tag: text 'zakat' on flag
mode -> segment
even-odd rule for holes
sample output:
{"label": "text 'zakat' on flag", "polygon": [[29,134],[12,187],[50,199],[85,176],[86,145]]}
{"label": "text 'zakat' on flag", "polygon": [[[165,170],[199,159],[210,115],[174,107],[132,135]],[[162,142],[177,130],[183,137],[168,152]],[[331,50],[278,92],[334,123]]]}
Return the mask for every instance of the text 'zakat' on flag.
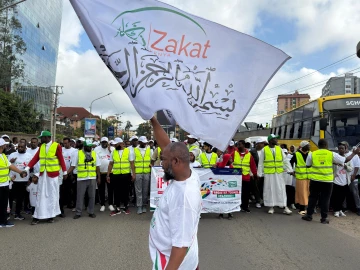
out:
{"label": "text 'zakat' on flag", "polygon": [[140,116],[145,119],[150,119],[156,111],[167,110],[184,130],[224,150],[228,143],[262,91],[275,73],[290,57],[280,50],[255,38],[190,14],[166,4],[152,0],[70,0],[97,52],[129,97]]}

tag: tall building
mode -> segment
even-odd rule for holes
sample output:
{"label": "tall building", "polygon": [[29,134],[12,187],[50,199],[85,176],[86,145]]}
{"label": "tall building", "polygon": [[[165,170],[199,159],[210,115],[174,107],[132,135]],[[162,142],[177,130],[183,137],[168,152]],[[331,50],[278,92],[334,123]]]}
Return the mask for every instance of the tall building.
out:
{"label": "tall building", "polygon": [[293,94],[282,95],[278,95],[277,103],[278,102],[277,114],[282,114],[301,105],[310,101],[310,96],[307,94],[301,94],[297,91]]}
{"label": "tall building", "polygon": [[335,95],[360,94],[360,78],[356,76],[355,75],[354,77],[352,73],[346,73],[344,77],[333,77],[328,80],[326,84],[322,90],[322,97]]}
{"label": "tall building", "polygon": [[44,119],[50,119],[51,111],[51,106],[53,102],[53,93],[54,89],[50,87],[55,85],[58,53],[61,26],[62,12],[62,4],[63,0],[38,0],[34,1],[27,1],[19,4],[16,9],[17,17],[22,25],[22,32],[21,36],[26,44],[27,49],[25,54],[21,56],[25,64],[25,81],[12,82],[12,89],[20,95],[25,100],[33,100],[35,104],[35,108],[43,115]]}
{"label": "tall building", "polygon": [[84,119],[87,118],[98,118],[97,116],[93,115],[83,107],[61,107],[57,108],[57,119],[61,124],[63,123],[70,126],[75,130],[79,128],[81,128],[81,124]]}

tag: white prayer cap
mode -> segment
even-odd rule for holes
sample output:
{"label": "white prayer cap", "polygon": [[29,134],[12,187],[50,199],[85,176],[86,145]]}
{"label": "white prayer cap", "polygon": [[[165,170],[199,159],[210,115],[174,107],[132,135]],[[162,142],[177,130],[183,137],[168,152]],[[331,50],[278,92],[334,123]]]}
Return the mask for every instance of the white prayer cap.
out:
{"label": "white prayer cap", "polygon": [[171,138],[170,141],[173,142],[178,142],[178,139],[176,138]]}
{"label": "white prayer cap", "polygon": [[234,146],[235,145],[234,141],[230,141],[229,146]]}
{"label": "white prayer cap", "polygon": [[6,138],[10,140],[10,137],[6,134],[5,134],[0,137],[2,138]]}
{"label": "white prayer cap", "polygon": [[110,140],[106,137],[102,137],[100,141],[103,142],[107,142]]}
{"label": "white prayer cap", "polygon": [[77,139],[83,142],[85,141],[85,138],[83,137],[79,137],[81,138]]}
{"label": "white prayer cap", "polygon": [[143,143],[148,143],[148,141],[146,137],[144,136],[140,136],[140,138],[138,140]]}
{"label": "white prayer cap", "polygon": [[7,142],[2,138],[0,138],[0,146],[2,146],[8,144],[10,143],[8,142]]}
{"label": "white prayer cap", "polygon": [[306,146],[307,145],[311,144],[307,141],[302,141],[300,144],[300,146],[301,148]]}
{"label": "white prayer cap", "polygon": [[132,136],[130,139],[130,141],[134,140],[134,139],[138,140],[138,137],[136,136]]}
{"label": "white prayer cap", "polygon": [[121,138],[117,137],[113,140],[114,145],[115,144],[122,143],[123,141]]}
{"label": "white prayer cap", "polygon": [[198,138],[196,136],[192,135],[190,135],[190,134],[186,136],[189,138],[190,138],[198,140]]}

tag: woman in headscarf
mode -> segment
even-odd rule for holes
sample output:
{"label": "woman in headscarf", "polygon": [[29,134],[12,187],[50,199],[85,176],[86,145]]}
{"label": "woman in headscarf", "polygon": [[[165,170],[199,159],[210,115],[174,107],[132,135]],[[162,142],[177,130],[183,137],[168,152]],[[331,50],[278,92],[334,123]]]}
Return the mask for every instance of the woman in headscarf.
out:
{"label": "woman in headscarf", "polygon": [[289,153],[290,155],[294,155],[296,151],[296,149],[295,145],[291,145],[290,148],[290,152]]}
{"label": "woman in headscarf", "polygon": [[193,150],[189,152],[190,156],[190,164],[191,168],[200,168],[201,166],[201,164],[196,160],[198,151],[195,151]]}

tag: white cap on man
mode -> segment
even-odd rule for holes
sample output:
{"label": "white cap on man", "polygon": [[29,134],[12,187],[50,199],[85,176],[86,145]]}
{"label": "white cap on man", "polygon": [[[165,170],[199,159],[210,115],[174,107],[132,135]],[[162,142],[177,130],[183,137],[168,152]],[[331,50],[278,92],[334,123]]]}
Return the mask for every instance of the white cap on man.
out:
{"label": "white cap on man", "polygon": [[234,141],[230,141],[229,146],[234,146],[235,145]]}
{"label": "white cap on man", "polygon": [[174,137],[169,140],[173,143],[174,142],[178,142],[178,139]]}
{"label": "white cap on man", "polygon": [[100,141],[101,142],[109,142],[109,139],[106,137],[102,137]]}
{"label": "white cap on man", "polygon": [[311,144],[307,141],[302,141],[300,144],[300,145],[301,148],[306,147],[304,146]]}
{"label": "white cap on man", "polygon": [[0,138],[0,147],[4,145],[9,144],[9,142],[7,142],[2,138]]}
{"label": "white cap on man", "polygon": [[198,140],[198,138],[196,136],[192,135],[190,135],[190,134],[186,136],[189,138]]}
{"label": "white cap on man", "polygon": [[148,141],[146,137],[147,136],[140,136],[138,140],[140,142],[144,143],[148,143]]}
{"label": "white cap on man", "polygon": [[6,138],[10,140],[10,137],[6,134],[5,134],[1,136],[2,139]]}
{"label": "white cap on man", "polygon": [[121,138],[117,137],[113,140],[114,145],[115,144],[122,143],[123,141]]}
{"label": "white cap on man", "polygon": [[77,139],[83,142],[85,141],[85,138],[83,137],[79,137],[81,138]]}
{"label": "white cap on man", "polygon": [[133,136],[130,138],[130,142],[135,139],[138,140],[138,137],[137,136]]}
{"label": "white cap on man", "polygon": [[115,145],[114,140],[110,140],[109,143],[110,145],[114,145],[114,143]]}

